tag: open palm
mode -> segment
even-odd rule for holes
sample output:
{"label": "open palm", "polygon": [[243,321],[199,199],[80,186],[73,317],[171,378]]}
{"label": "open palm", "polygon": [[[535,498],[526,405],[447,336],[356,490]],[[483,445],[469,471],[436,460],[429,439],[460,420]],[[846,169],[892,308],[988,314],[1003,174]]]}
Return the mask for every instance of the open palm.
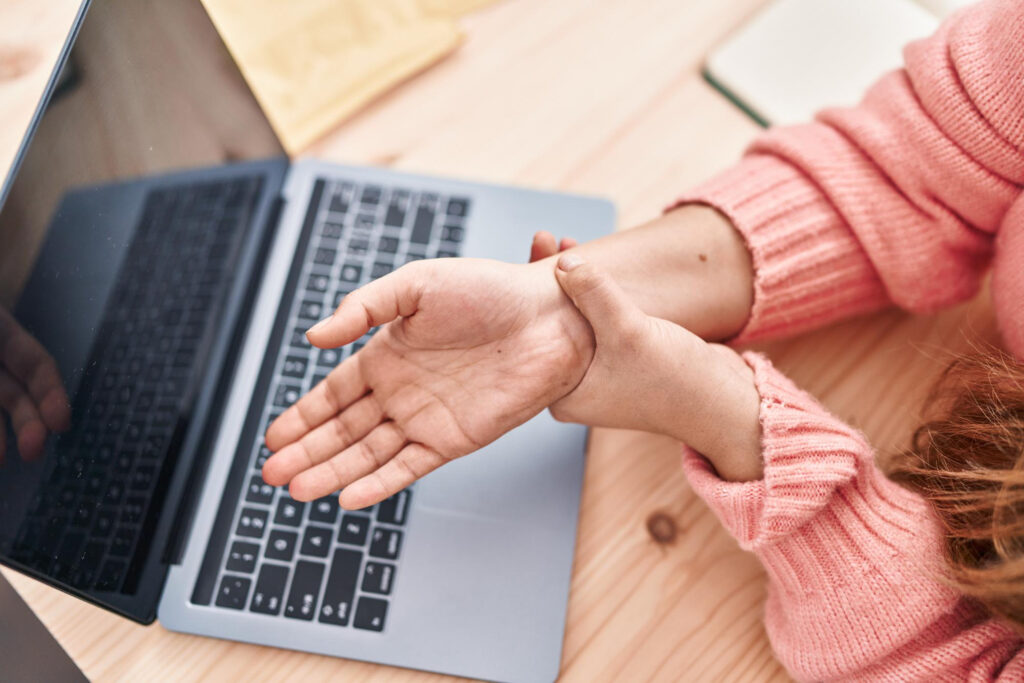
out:
{"label": "open palm", "polygon": [[555,282],[550,264],[513,265],[477,259],[446,259],[413,263],[350,294],[332,317],[309,332],[315,346],[329,348],[352,342],[374,326],[385,325],[362,350],[351,356],[269,427],[265,443],[276,452],[263,467],[264,480],[273,485],[290,484],[290,492],[296,500],[311,500],[342,488],[341,504],[348,509],[370,505],[396,492],[446,462],[479,449],[529,419],[573,389],[586,371],[593,349],[591,330]]}

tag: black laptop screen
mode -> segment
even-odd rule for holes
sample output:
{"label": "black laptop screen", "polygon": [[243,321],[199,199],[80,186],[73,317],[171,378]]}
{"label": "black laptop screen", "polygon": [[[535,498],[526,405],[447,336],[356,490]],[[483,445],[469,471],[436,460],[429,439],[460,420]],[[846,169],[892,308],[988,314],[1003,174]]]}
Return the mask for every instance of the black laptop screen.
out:
{"label": "black laptop screen", "polygon": [[159,513],[167,497],[170,478],[203,378],[225,296],[265,188],[259,175],[209,173],[195,177],[184,170],[282,154],[279,145],[198,0],[94,0],[0,215],[0,561],[139,619],[151,618],[152,588],[143,585],[144,567],[162,549],[154,547]]}

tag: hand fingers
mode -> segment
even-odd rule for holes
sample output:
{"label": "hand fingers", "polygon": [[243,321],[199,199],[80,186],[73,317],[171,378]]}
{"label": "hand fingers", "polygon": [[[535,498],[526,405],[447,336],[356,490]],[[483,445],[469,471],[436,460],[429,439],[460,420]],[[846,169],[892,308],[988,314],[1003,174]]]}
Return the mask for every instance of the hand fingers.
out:
{"label": "hand fingers", "polygon": [[284,485],[299,473],[322,462],[360,440],[384,419],[384,415],[373,396],[365,396],[326,422],[309,432],[297,441],[287,445],[268,459],[263,468],[264,481],[272,485]]}
{"label": "hand fingers", "polygon": [[557,253],[557,247],[555,238],[550,232],[544,231],[538,231],[533,238],[529,262],[532,263],[536,261],[544,259]]}
{"label": "hand fingers", "polygon": [[608,274],[601,271],[575,254],[567,253],[559,258],[556,270],[556,278],[563,289],[583,315],[590,323],[596,335],[600,336],[602,329],[618,329],[643,315]]}
{"label": "hand fingers", "polygon": [[377,470],[357,480],[342,490],[339,499],[341,506],[346,509],[358,509],[374,504],[391,496],[447,462],[445,458],[437,452],[421,444],[413,443],[407,445]]}
{"label": "hand fingers", "polygon": [[291,482],[289,489],[291,495],[295,500],[304,501],[313,500],[336,491],[369,474],[383,465],[395,455],[407,442],[404,433],[395,423],[389,421],[379,425],[363,438],[328,460],[297,475]]}
{"label": "hand fingers", "polygon": [[12,425],[17,436],[19,453],[24,460],[32,460],[42,454],[46,433],[46,428],[42,418],[27,391],[11,374],[0,368],[0,408],[7,412],[11,419]]}
{"label": "hand fingers", "polygon": [[0,311],[0,366],[4,367],[18,383],[23,386],[38,408],[40,416],[47,428],[56,431],[67,429],[70,421],[70,410],[66,393],[54,360],[38,342],[19,325],[8,313]]}
{"label": "hand fingers", "polygon": [[554,235],[547,231],[540,231],[535,234],[531,245],[530,262],[532,263],[554,255],[558,253],[578,246],[577,240],[567,237],[562,238],[560,242],[556,242]]}
{"label": "hand fingers", "polygon": [[341,363],[303,397],[278,417],[268,428],[265,437],[266,446],[273,451],[278,451],[301,437],[347,408],[352,403],[367,393],[369,388],[363,379],[360,368],[361,356],[357,354],[351,356]]}
{"label": "hand fingers", "polygon": [[402,316],[410,316],[416,312],[425,280],[422,276],[424,263],[415,262],[407,265],[381,278],[374,280],[344,297],[334,314],[318,323],[307,332],[307,337],[313,345],[322,348],[334,348],[354,341],[373,327],[382,325]]}

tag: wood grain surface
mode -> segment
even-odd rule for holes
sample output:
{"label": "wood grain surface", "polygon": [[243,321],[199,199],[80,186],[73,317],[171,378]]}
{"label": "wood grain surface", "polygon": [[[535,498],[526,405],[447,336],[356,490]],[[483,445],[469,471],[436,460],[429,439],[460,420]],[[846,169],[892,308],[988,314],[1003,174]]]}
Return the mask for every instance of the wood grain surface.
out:
{"label": "wood grain surface", "polygon": [[81,0],[0,0],[0,123],[0,174],[5,176],[13,161],[39,102],[78,10]]}
{"label": "wood grain surface", "polygon": [[[318,158],[609,196],[618,203],[621,228],[649,219],[682,190],[734,161],[760,129],[701,80],[701,57],[762,5],[764,0],[505,0],[463,18],[467,40],[455,55],[378,100],[307,152]],[[772,653],[761,622],[765,588],[764,575],[755,559],[740,550],[688,486],[679,469],[679,446],[669,439],[640,433],[598,430],[591,436],[562,667],[563,681],[787,680],[787,675]],[[844,323],[804,337],[763,347],[780,366],[836,413],[861,428],[884,453],[905,444],[916,419],[924,390],[942,368],[945,349],[965,349],[972,338],[993,339],[994,329],[986,295],[932,319],[888,312]],[[7,576],[86,673],[95,680],[252,680],[441,681],[445,677],[307,654],[171,633],[159,626],[137,626],[7,570]],[[246,119],[230,130],[210,130],[211,160],[257,156],[269,145],[264,124]],[[243,85],[225,78],[223,70],[191,69],[191,79],[219,79],[221,107],[250,98]],[[0,3],[0,46],[19,35],[7,15],[26,3]],[[130,138],[114,163],[134,164]],[[182,25],[171,45],[185,46],[190,38]],[[29,49],[46,55],[45,35]],[[15,105],[4,99],[0,112],[14,111]]]}

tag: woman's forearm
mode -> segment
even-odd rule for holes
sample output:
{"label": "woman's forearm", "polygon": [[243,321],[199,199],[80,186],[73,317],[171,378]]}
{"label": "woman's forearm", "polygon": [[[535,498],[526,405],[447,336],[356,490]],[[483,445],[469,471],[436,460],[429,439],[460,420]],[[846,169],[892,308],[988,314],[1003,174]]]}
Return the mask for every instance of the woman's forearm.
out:
{"label": "woman's forearm", "polygon": [[748,319],[753,301],[753,269],[750,256],[742,237],[726,217],[708,206],[687,204],[645,224],[575,247],[581,256],[609,273],[645,313],[677,323],[709,341],[725,340],[739,333]]}

